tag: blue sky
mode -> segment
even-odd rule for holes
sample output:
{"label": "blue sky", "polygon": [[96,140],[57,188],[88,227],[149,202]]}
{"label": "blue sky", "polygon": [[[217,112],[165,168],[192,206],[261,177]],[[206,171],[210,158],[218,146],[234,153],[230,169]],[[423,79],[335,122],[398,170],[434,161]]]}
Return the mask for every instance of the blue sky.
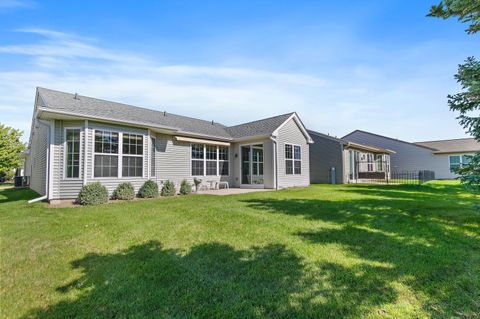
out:
{"label": "blue sky", "polygon": [[0,122],[23,129],[28,136],[36,86],[72,92],[220,122],[229,125],[297,110],[307,127],[340,137],[357,128],[411,141],[465,137],[464,133],[447,106],[446,95],[460,90],[453,77],[457,67],[467,56],[476,55],[480,48],[477,37],[464,34],[465,26],[456,21],[426,18],[429,7],[438,0],[420,1],[206,1],[75,1],[0,0]]}

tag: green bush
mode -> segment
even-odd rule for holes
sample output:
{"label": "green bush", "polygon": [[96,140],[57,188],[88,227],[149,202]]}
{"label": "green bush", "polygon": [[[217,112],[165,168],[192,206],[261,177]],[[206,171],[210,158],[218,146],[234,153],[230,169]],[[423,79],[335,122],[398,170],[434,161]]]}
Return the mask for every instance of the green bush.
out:
{"label": "green bush", "polygon": [[124,183],[119,184],[113,193],[113,197],[114,199],[123,200],[130,200],[134,199],[135,195],[135,193],[134,188],[132,184],[128,182],[124,182]]}
{"label": "green bush", "polygon": [[186,179],[182,180],[180,187],[180,194],[185,195],[187,195],[191,193],[192,189],[191,185]]}
{"label": "green bush", "polygon": [[157,183],[151,180],[147,180],[142,186],[139,191],[138,194],[139,197],[144,198],[154,198],[158,196],[158,187]]}
{"label": "green bush", "polygon": [[174,183],[168,180],[164,183],[164,184],[161,190],[161,196],[174,196],[176,193],[176,191]]}
{"label": "green bush", "polygon": [[107,190],[105,186],[104,186],[99,182],[95,182],[83,186],[80,191],[77,197],[77,203],[84,205],[95,205],[102,204],[108,202],[109,195]]}

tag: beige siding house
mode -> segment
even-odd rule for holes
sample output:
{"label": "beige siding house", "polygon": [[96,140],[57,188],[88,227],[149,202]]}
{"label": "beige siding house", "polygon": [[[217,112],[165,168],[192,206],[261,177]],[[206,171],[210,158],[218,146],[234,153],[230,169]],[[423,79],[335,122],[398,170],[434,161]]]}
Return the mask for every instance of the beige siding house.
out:
{"label": "beige siding house", "polygon": [[392,171],[415,171],[426,170],[435,171],[435,179],[453,179],[459,176],[453,172],[453,168],[461,166],[468,162],[470,156],[480,151],[480,144],[472,138],[433,141],[412,143],[360,130],[356,130],[342,138],[353,142],[374,145],[395,151],[391,156],[391,161]]}
{"label": "beige siding house", "polygon": [[221,124],[83,96],[41,88],[37,88],[31,134],[25,162],[25,172],[30,178],[31,188],[48,200],[75,198],[83,185],[97,181],[105,185],[111,193],[120,182],[132,182],[136,191],[149,178],[160,184],[170,179],[178,186],[183,179],[193,183],[194,178],[201,179],[204,185],[211,187],[219,182],[228,182],[230,187],[279,189],[289,187],[310,185],[309,146],[313,141],[296,113],[290,113],[234,126],[226,126]]}

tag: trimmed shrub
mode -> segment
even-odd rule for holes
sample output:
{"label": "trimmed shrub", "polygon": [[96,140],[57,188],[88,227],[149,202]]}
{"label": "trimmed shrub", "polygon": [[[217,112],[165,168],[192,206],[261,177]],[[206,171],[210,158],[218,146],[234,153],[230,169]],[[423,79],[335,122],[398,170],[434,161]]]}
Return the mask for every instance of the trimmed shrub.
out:
{"label": "trimmed shrub", "polygon": [[155,182],[151,180],[147,180],[142,186],[139,190],[138,195],[139,197],[144,198],[154,198],[158,196],[158,184]]}
{"label": "trimmed shrub", "polygon": [[77,203],[84,205],[96,205],[103,204],[108,202],[109,195],[107,190],[105,186],[104,186],[99,182],[95,182],[83,186],[80,191],[77,197]]}
{"label": "trimmed shrub", "polygon": [[119,184],[113,193],[113,197],[114,199],[123,200],[130,200],[134,199],[135,195],[135,193],[134,188],[132,184],[128,182],[124,182],[124,183]]}
{"label": "trimmed shrub", "polygon": [[192,189],[191,184],[185,179],[183,180],[182,181],[180,187],[180,194],[185,195],[187,195],[191,193]]}
{"label": "trimmed shrub", "polygon": [[164,184],[161,190],[161,196],[174,196],[176,192],[175,186],[174,183],[169,180],[167,180]]}

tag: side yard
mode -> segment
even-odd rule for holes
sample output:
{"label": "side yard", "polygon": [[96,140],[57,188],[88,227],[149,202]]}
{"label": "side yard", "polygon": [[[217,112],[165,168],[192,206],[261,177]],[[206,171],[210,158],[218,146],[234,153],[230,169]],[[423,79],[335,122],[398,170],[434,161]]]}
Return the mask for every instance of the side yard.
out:
{"label": "side yard", "polygon": [[422,186],[408,185],[391,186],[373,185],[315,185],[305,188],[227,196],[199,195],[89,207],[50,209],[43,203],[27,205],[26,200],[37,196],[31,191],[0,188],[0,314],[1,318],[186,317],[217,318],[273,317],[334,318],[430,318],[480,318],[480,214],[471,208],[476,199],[454,182],[431,182]]}

